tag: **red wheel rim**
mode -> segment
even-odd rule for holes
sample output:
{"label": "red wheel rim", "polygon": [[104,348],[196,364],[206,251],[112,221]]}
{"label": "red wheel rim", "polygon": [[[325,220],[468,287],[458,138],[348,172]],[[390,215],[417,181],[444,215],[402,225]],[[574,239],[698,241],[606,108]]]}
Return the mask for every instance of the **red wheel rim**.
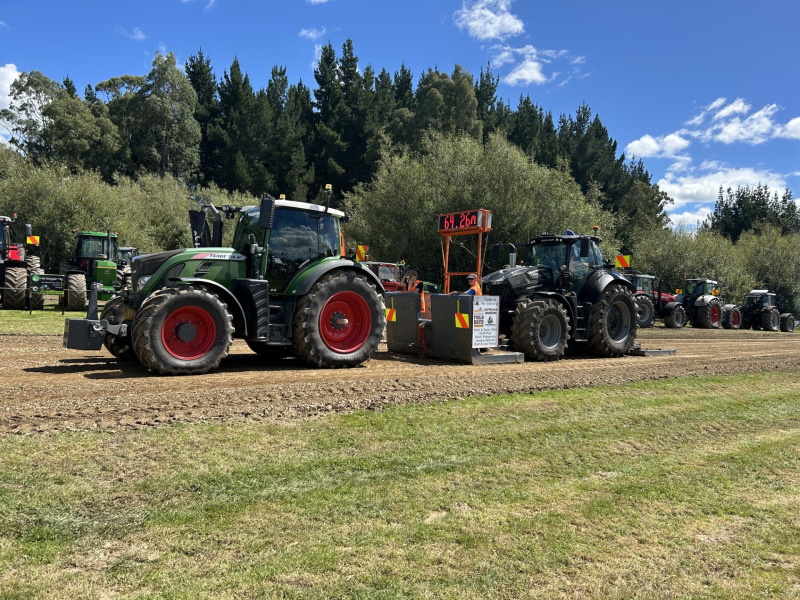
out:
{"label": "red wheel rim", "polygon": [[193,360],[204,356],[213,346],[216,340],[217,330],[214,320],[208,311],[195,306],[187,306],[176,309],[167,318],[162,329],[162,341],[165,348],[172,356],[181,360]]}
{"label": "red wheel rim", "polygon": [[720,307],[718,306],[712,306],[710,312],[710,318],[712,323],[717,323],[720,321],[721,311]]}
{"label": "red wheel rim", "polygon": [[731,316],[731,324],[734,326],[738,326],[740,322],[740,313],[738,312],[733,312]]}
{"label": "red wheel rim", "polygon": [[321,311],[319,325],[323,342],[333,351],[344,354],[356,351],[364,344],[370,333],[372,324],[370,308],[366,300],[360,294],[348,291],[335,294],[329,298]]}

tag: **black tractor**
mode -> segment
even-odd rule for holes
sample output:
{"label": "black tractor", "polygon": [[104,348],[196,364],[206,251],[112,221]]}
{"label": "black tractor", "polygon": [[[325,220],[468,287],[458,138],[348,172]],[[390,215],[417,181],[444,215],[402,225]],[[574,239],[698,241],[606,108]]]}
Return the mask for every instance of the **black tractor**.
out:
{"label": "black tractor", "polygon": [[740,306],[728,305],[724,306],[724,319],[723,324],[724,328],[737,329],[741,328],[757,330],[793,332],[795,325],[794,316],[790,313],[780,313],[777,300],[777,295],[773,292],[765,290],[752,290],[745,298],[744,303]]}
{"label": "black tractor", "polygon": [[[600,238],[594,235],[577,235],[569,231],[566,235],[542,235],[525,244],[512,245],[508,267],[482,277],[483,294],[500,296],[500,333],[530,360],[549,361],[561,359],[569,345],[581,345],[600,356],[617,357],[626,354],[633,346],[637,330],[637,306],[634,298],[635,286],[605,263],[599,246]],[[517,256],[517,248],[524,248],[522,257]]]}

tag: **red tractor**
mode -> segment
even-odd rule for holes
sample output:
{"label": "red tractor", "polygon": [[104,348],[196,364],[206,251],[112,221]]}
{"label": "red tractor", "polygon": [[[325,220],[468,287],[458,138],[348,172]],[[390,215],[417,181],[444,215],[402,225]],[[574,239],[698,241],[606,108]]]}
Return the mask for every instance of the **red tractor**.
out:
{"label": "red tractor", "polygon": [[[25,244],[11,242],[11,227],[17,218],[15,213],[12,217],[0,216],[0,281],[2,285],[0,289],[3,308],[8,309],[25,309],[30,274],[43,274],[39,257],[26,253]],[[44,302],[44,295],[37,293],[30,293],[30,309],[42,309]],[[33,235],[31,225],[25,224],[25,234],[27,243],[38,244]]]}
{"label": "red tractor", "polygon": [[[640,328],[648,328],[653,326],[654,321],[657,316],[666,318],[670,316],[675,306],[676,299],[674,295],[662,292],[654,286],[655,276],[642,274],[637,271],[626,272],[623,276],[636,286],[635,298],[637,306],[637,319]],[[667,311],[667,305],[671,306]]]}

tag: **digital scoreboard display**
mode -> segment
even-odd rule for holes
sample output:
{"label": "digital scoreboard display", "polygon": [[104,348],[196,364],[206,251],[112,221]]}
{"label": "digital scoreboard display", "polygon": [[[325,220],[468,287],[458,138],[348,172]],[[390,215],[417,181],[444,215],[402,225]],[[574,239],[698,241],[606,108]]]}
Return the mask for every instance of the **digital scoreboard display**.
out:
{"label": "digital scoreboard display", "polygon": [[438,215],[438,232],[473,231],[489,230],[491,227],[491,211],[483,209],[478,209]]}

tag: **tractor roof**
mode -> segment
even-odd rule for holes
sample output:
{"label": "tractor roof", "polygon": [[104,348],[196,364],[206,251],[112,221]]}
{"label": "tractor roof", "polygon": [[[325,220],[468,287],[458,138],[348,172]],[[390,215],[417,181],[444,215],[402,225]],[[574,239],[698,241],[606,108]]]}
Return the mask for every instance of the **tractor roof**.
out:
{"label": "tractor roof", "polygon": [[[278,199],[274,201],[276,207],[283,207],[294,208],[309,211],[325,212],[326,208],[324,205],[319,205],[311,203],[299,202],[282,199]],[[332,215],[341,218],[345,216],[345,213],[337,209],[330,208],[326,211]],[[254,209],[258,210],[259,206],[246,206],[241,208],[241,212],[248,212]]]}
{"label": "tractor roof", "polygon": [[748,296],[760,296],[765,294],[774,293],[765,289],[763,290],[751,290],[748,294]]}
{"label": "tractor roof", "polygon": [[81,231],[76,233],[77,236],[90,237],[105,237],[109,235],[113,238],[117,238],[117,233],[113,233],[90,231]]}
{"label": "tractor roof", "polygon": [[15,220],[7,216],[0,216],[0,223],[11,223]]}
{"label": "tractor roof", "polygon": [[602,242],[600,237],[592,235],[588,235],[566,234],[562,235],[552,234],[543,234],[530,240],[530,243],[534,244],[547,243],[559,243],[566,242],[566,243],[582,239],[589,239],[598,243]]}
{"label": "tractor roof", "polygon": [[684,281],[691,282],[698,282],[711,283],[717,285],[718,281],[706,278],[693,278],[691,279],[687,279]]}

